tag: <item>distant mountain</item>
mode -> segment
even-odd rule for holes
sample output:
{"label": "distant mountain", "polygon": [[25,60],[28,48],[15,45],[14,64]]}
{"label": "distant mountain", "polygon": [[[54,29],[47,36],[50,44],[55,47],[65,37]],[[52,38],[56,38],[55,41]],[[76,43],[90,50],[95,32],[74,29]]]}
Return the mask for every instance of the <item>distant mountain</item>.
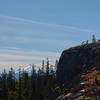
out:
{"label": "distant mountain", "polygon": [[[32,67],[34,67],[36,71],[40,68],[39,67],[35,65],[31,64],[29,64],[29,65],[22,68],[21,69],[22,72],[23,70],[27,72],[28,72],[29,75],[31,75]],[[15,77],[18,78],[19,76],[19,70],[18,68],[15,72]]]}
{"label": "distant mountain", "polygon": [[33,66],[36,67],[34,65],[30,64],[24,68],[25,71],[30,72],[31,71]]}

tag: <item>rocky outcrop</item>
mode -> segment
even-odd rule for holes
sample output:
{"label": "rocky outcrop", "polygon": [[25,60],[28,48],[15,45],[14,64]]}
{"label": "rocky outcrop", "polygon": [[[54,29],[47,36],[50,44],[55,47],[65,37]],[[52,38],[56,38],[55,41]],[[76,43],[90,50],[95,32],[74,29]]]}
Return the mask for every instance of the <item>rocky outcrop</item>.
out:
{"label": "rocky outcrop", "polygon": [[82,73],[86,70],[95,66],[96,66],[100,65],[100,42],[98,43],[85,44],[83,45],[71,48],[67,50],[63,51],[58,64],[57,69],[56,76],[57,74],[57,83],[60,85],[64,84],[68,84],[70,82],[77,76],[82,72]]}

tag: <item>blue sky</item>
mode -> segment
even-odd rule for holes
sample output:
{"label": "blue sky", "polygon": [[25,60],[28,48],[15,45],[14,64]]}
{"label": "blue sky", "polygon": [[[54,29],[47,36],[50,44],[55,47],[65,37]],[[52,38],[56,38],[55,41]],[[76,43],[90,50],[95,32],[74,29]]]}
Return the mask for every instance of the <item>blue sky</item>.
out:
{"label": "blue sky", "polygon": [[7,68],[14,66],[24,65],[29,65],[27,64],[33,63],[37,65],[41,65],[41,60],[46,58],[49,57],[51,62],[54,62],[56,58],[58,59],[62,51],[68,48],[72,47],[76,45],[80,45],[83,41],[89,40],[90,43],[91,41],[92,35],[95,34],[98,40],[99,39],[100,39],[100,5],[100,1],[98,0],[36,0],[0,0],[0,63],[1,71],[4,67]]}

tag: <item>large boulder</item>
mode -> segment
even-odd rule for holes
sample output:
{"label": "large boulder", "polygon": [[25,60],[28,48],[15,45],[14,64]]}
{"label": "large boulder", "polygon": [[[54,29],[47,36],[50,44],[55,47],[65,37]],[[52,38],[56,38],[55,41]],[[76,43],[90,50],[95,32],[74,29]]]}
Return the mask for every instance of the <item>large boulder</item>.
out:
{"label": "large boulder", "polygon": [[100,65],[100,43],[90,43],[92,44],[87,44],[71,48],[62,52],[61,56],[59,60],[59,63],[58,63],[56,75],[57,75],[57,83],[60,85],[64,84],[68,84],[77,76],[83,71],[92,67]]}

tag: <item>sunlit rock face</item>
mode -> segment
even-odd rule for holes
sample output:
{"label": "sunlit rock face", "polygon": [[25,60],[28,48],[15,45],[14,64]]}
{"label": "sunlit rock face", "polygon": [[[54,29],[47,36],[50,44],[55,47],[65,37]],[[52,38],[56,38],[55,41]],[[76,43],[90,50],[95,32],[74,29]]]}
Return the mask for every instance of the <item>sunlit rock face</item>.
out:
{"label": "sunlit rock face", "polygon": [[83,45],[71,48],[67,50],[63,51],[58,64],[57,69],[57,73],[56,71],[57,77],[57,83],[61,85],[63,84],[67,84],[71,82],[74,78],[82,72],[92,67],[99,66],[100,66],[100,42],[98,43],[85,44]]}

